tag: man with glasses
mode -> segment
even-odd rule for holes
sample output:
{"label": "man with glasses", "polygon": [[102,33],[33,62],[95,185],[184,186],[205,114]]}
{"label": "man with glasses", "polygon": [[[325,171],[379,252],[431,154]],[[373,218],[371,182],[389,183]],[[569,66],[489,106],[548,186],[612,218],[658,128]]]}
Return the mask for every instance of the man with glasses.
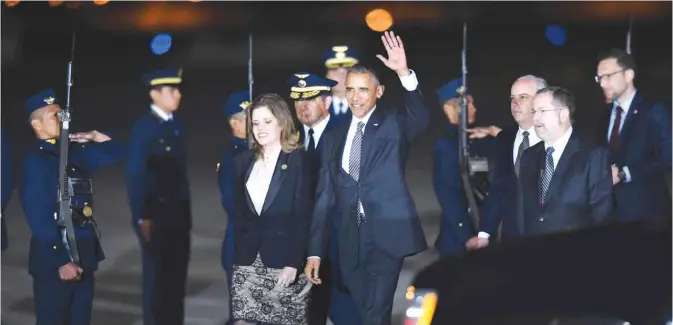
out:
{"label": "man with glasses", "polygon": [[517,79],[511,87],[510,104],[511,113],[516,124],[505,128],[497,134],[495,148],[496,152],[492,156],[494,160],[492,175],[492,183],[482,209],[480,231],[477,236],[471,238],[466,245],[469,250],[488,246],[491,235],[496,234],[498,227],[502,223],[501,237],[506,238],[515,237],[521,234],[522,222],[521,215],[517,208],[517,203],[520,198],[518,194],[518,178],[521,156],[524,150],[537,144],[540,140],[533,128],[533,99],[537,91],[548,86],[544,79],[531,75],[526,75]]}
{"label": "man with glasses", "polygon": [[575,102],[573,94],[565,89],[557,87],[548,87],[537,92],[533,104],[533,125],[537,134],[542,141],[526,150],[522,153],[519,179],[523,206],[523,235],[528,236],[567,231],[602,225],[608,220],[612,212],[612,185],[608,150],[604,148],[587,146],[574,131],[571,123],[575,110]]}
{"label": "man with glasses", "polygon": [[601,125],[597,128],[599,142],[610,148],[612,181],[614,189],[615,216],[621,221],[670,216],[670,197],[667,193],[665,179],[671,168],[671,115],[670,108],[662,102],[648,101],[634,86],[636,67],[633,57],[622,50],[614,49],[600,56],[595,79],[602,89],[605,97],[605,102],[611,106],[601,120]]}

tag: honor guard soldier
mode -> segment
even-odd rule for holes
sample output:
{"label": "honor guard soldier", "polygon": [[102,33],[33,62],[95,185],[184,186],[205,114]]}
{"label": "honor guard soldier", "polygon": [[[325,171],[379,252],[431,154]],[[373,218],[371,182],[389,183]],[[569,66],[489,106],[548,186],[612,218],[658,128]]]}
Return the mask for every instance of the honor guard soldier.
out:
{"label": "honor guard soldier", "polygon": [[141,244],[143,269],[143,319],[145,325],[159,325],[184,324],[184,302],[190,247],[191,213],[189,183],[187,177],[184,125],[173,114],[179,107],[181,96],[179,86],[182,82],[181,69],[166,69],[146,74],[144,78],[151,100],[150,110],[136,121],[131,134],[129,157],[126,168],[126,180],[134,227]]}
{"label": "honor guard soldier", "polygon": [[[332,99],[331,91],[336,87],[337,81],[320,77],[314,74],[304,73],[299,73],[291,76],[287,81],[290,88],[290,97],[293,101],[297,116],[302,125],[298,129],[300,133],[300,142],[305,150],[311,153],[312,163],[310,172],[312,176],[311,187],[316,188],[322,145],[320,140],[324,134],[330,131],[340,121],[333,116],[330,110]],[[339,223],[338,215],[335,215],[329,246],[330,255],[323,263],[321,277],[323,285],[313,287],[311,302],[309,306],[309,324],[325,324],[328,316],[334,325],[356,325],[361,323],[355,303],[343,283],[338,265],[336,228]],[[347,104],[345,109],[349,112]]]}
{"label": "honor guard soldier", "polygon": [[345,83],[346,79],[347,69],[360,62],[357,55],[349,46],[339,45],[333,47],[324,54],[324,63],[327,70],[326,78],[337,81],[337,83],[332,89],[332,101],[330,109],[332,117],[336,120],[342,120],[345,116],[349,116],[350,112],[349,106],[347,101]]}
{"label": "honor guard soldier", "polygon": [[0,178],[2,183],[1,193],[2,197],[2,211],[0,215],[1,229],[0,239],[1,241],[1,250],[4,252],[8,247],[8,242],[5,218],[4,216],[4,212],[10,200],[14,187],[13,159],[12,148],[6,132],[3,129],[0,133],[1,141],[1,162],[2,166]]}
{"label": "honor guard soldier", "polygon": [[72,215],[79,258],[79,265],[75,264],[65,230],[58,225],[58,190],[62,183],[59,179],[59,146],[57,142],[61,129],[58,114],[61,108],[53,91],[49,88],[31,97],[26,101],[25,108],[36,139],[23,162],[19,190],[20,201],[32,233],[29,255],[29,272],[33,278],[36,324],[55,325],[90,325],[94,286],[94,273],[98,268],[98,263],[105,258],[99,241],[97,228],[93,218],[95,209],[91,189],[90,173],[119,161],[125,153],[125,147],[105,134],[95,131],[71,134],[69,138],[79,144],[70,144],[67,171],[69,177],[78,180],[71,189],[73,196],[71,201]]}
{"label": "honor guard soldier", "polygon": [[[218,182],[220,190],[222,204],[227,216],[227,225],[224,240],[222,245],[221,262],[227,276],[227,285],[230,290],[232,282],[234,243],[234,187],[235,183],[234,162],[234,157],[248,149],[246,142],[247,135],[246,124],[246,110],[250,104],[248,91],[239,91],[230,95],[227,101],[223,107],[224,114],[227,119],[232,132],[232,142],[231,147],[224,151],[217,166]],[[226,324],[232,324],[232,307],[230,303],[229,310],[229,319]]]}
{"label": "honor guard soldier", "polygon": [[[464,252],[466,241],[474,235],[471,228],[468,210],[468,204],[463,185],[459,160],[459,147],[460,107],[457,95],[457,90],[462,84],[459,78],[448,83],[436,90],[439,99],[439,103],[448,119],[449,123],[445,136],[439,138],[436,142],[434,149],[433,184],[436,196],[442,210],[442,214],[440,232],[435,245],[441,255],[458,255]],[[469,152],[471,156],[488,157],[494,138],[489,138],[469,140]],[[468,121],[468,127],[472,126],[475,120],[477,110],[472,95],[467,95]]]}

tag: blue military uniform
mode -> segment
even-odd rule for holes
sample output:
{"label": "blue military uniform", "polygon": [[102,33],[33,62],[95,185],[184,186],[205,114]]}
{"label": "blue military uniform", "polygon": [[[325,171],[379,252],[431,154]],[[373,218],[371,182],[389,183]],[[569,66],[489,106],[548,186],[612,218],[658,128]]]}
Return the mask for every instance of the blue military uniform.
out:
{"label": "blue military uniform", "polygon": [[[34,295],[37,324],[60,325],[71,324],[89,324],[94,293],[94,273],[98,268],[98,264],[104,257],[93,219],[95,212],[93,197],[90,191],[82,193],[75,191],[73,199],[73,222],[75,226],[75,234],[80,260],[79,266],[83,269],[80,280],[64,281],[59,278],[59,268],[72,261],[64,231],[57,224],[57,212],[59,208],[56,200],[59,186],[59,145],[56,139],[36,139],[31,145],[29,152],[23,161],[19,189],[20,200],[32,234],[30,244],[28,270],[34,281]],[[125,147],[113,139],[102,143],[70,144],[67,171],[70,177],[76,177],[90,182],[90,174],[121,159],[125,153]],[[40,108],[57,102],[53,91],[49,89],[36,94],[27,100],[25,108],[28,115]]]}
{"label": "blue military uniform", "polygon": [[[152,104],[149,111],[138,119],[132,129],[126,171],[126,181],[132,216],[132,225],[140,241],[143,267],[143,319],[145,325],[183,324],[184,320],[184,300],[190,249],[191,207],[185,148],[185,130],[183,124],[176,118]],[[155,89],[163,87],[176,87],[182,82],[181,69],[166,69],[146,74],[143,79],[147,86]],[[139,223],[151,221],[151,234],[149,242],[144,238]]]}
{"label": "blue military uniform", "polygon": [[[477,234],[471,229],[467,200],[464,190],[459,161],[459,125],[449,123],[446,133],[436,141],[433,153],[434,158],[433,173],[433,185],[437,199],[442,210],[440,232],[435,245],[441,255],[459,255],[465,252],[465,245],[468,240]],[[471,156],[489,157],[494,143],[494,138],[469,140],[469,152]],[[456,96],[458,87],[461,85],[460,80],[455,80],[436,90],[441,107],[448,100]]]}
{"label": "blue military uniform", "polygon": [[0,239],[1,241],[1,250],[4,252],[8,247],[8,241],[5,218],[5,210],[11,197],[14,187],[14,176],[12,147],[5,131],[4,130],[0,132],[1,147],[1,174],[0,176],[2,183],[1,193],[2,197],[2,204],[0,217],[1,229]]}
{"label": "blue military uniform", "polygon": [[[358,55],[351,47],[344,45],[337,45],[339,46],[334,46],[323,55],[324,64],[327,69],[349,68],[359,63]],[[331,118],[337,121],[348,119],[351,113],[346,99],[338,99],[335,96],[330,106],[330,110]]]}
{"label": "blue military uniform", "polygon": [[[231,289],[233,270],[234,238],[234,188],[235,182],[234,161],[234,157],[247,150],[246,140],[234,136],[230,147],[224,151],[217,166],[218,184],[220,189],[222,205],[227,215],[227,225],[224,239],[222,245],[221,260],[222,266],[226,273],[227,277],[227,286]],[[239,91],[230,95],[227,101],[223,107],[224,114],[227,120],[236,114],[244,112],[250,105],[248,91]],[[233,318],[232,313],[232,306],[230,305],[229,312],[230,310],[229,324]]]}
{"label": "blue military uniform", "polygon": [[[309,309],[309,324],[325,324],[328,310],[329,317],[334,325],[357,325],[361,323],[355,303],[343,283],[339,266],[337,243],[337,226],[340,222],[338,213],[334,219],[329,245],[330,255],[321,262],[322,266],[320,276],[324,283],[320,286],[314,287],[312,294],[312,300]],[[291,76],[286,82],[290,87],[289,97],[295,101],[311,100],[325,93],[329,93],[332,87],[336,85],[336,81],[307,73],[298,73]],[[317,174],[321,164],[320,159],[320,153],[322,148],[320,140],[313,138],[312,128],[305,132],[304,127],[300,125],[300,144],[306,144],[306,136],[310,137],[308,143],[304,149],[311,153],[312,161],[311,172],[313,189],[317,184]],[[341,121],[331,114],[321,137]]]}

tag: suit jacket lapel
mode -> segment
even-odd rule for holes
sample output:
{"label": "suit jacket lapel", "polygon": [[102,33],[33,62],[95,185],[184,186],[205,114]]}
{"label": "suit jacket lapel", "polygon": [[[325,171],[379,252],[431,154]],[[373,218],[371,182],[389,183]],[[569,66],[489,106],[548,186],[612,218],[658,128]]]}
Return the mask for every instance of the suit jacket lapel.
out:
{"label": "suit jacket lapel", "polygon": [[374,151],[374,140],[376,137],[378,130],[383,119],[383,108],[379,105],[372,114],[369,119],[365,128],[364,133],[362,146],[361,151],[360,172],[359,177],[362,178],[367,174],[370,169],[370,164],[373,158]]}
{"label": "suit jacket lapel", "polygon": [[269,208],[276,196],[281,186],[283,180],[286,173],[287,164],[290,154],[283,151],[281,151],[277,161],[270,185],[263,205],[262,214]]}
{"label": "suit jacket lapel", "polygon": [[506,142],[511,144],[508,151],[505,152],[505,158],[506,156],[508,166],[510,166],[511,170],[514,171],[514,163],[512,158],[512,154],[515,150],[515,146],[516,136],[518,132],[518,125],[515,126],[517,127],[512,127],[511,131],[507,134],[508,138]]}
{"label": "suit jacket lapel", "polygon": [[631,138],[628,135],[636,119],[640,109],[642,105],[642,98],[639,94],[639,92],[637,92],[634,97],[627,113],[625,119],[624,123],[621,129],[619,137],[620,149],[624,149],[624,144]]}
{"label": "suit jacket lapel", "polygon": [[334,157],[337,161],[337,167],[347,174],[347,172],[341,168],[343,156],[347,139],[350,126],[352,119],[352,115],[351,117],[342,121],[338,126],[338,128],[335,133],[338,136],[334,137],[339,140],[336,144],[338,149],[336,157]]}
{"label": "suit jacket lapel", "polygon": [[553,175],[544,201],[545,201],[543,208],[547,206],[547,202],[551,201],[555,195],[559,192],[561,184],[566,178],[564,174],[569,170],[572,163],[571,157],[579,150],[579,139],[574,130],[573,130],[564,150],[560,158],[557,166],[555,166]]}

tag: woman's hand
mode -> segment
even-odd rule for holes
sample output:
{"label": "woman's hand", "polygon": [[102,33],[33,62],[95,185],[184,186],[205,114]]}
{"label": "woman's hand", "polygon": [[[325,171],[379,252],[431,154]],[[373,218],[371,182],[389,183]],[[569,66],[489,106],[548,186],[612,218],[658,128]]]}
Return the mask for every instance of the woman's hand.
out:
{"label": "woman's hand", "polygon": [[296,268],[288,267],[284,267],[281,272],[279,276],[277,284],[279,284],[285,287],[288,287],[295,279],[297,274],[297,270]]}

